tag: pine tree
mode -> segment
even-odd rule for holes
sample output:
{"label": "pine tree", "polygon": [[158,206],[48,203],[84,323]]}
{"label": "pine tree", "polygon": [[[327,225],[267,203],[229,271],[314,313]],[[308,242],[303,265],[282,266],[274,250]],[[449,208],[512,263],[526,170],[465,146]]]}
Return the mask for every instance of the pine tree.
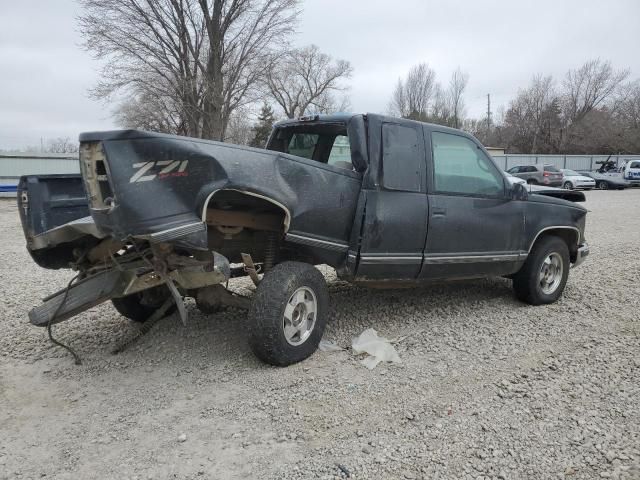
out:
{"label": "pine tree", "polygon": [[273,110],[271,106],[265,102],[258,117],[258,123],[253,127],[254,137],[249,146],[260,148],[264,148],[266,144],[274,124],[275,118]]}

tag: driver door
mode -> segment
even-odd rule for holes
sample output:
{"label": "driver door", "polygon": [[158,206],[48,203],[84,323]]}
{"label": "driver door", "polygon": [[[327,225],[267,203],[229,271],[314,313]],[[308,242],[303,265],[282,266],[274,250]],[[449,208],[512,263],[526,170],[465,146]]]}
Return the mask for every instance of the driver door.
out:
{"label": "driver door", "polygon": [[511,199],[510,189],[505,177],[480,145],[466,135],[434,130],[425,127],[425,137],[431,138],[431,155],[428,198],[430,207],[428,232],[423,264],[420,274],[422,278],[468,277],[510,273],[521,257],[524,222],[522,202]]}

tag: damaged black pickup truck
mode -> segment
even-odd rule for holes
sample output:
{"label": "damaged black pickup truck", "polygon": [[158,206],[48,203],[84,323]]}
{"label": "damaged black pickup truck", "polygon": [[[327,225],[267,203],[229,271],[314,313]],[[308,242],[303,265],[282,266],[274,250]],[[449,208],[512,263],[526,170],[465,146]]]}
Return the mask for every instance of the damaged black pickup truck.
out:
{"label": "damaged black pickup truck", "polygon": [[570,267],[579,265],[589,252],[584,236],[586,209],[576,203],[555,197],[576,192],[528,192],[521,184],[512,185],[478,141],[464,132],[444,127],[375,115],[335,114],[284,121],[275,126],[265,150],[177,136],[130,130],[81,134],[80,139],[81,175],[23,176],[19,186],[19,210],[30,254],[42,268],[69,268],[79,272],[75,281],[34,308],[29,315],[32,323],[43,327],[66,319],[109,299],[121,314],[141,323],[156,313],[177,310],[185,320],[184,296],[194,297],[199,308],[210,313],[222,304],[243,303],[224,288],[230,278],[249,275],[257,286],[249,307],[249,343],[261,360],[283,366],[303,360],[317,349],[330,311],[326,281],[315,265],[326,264],[335,268],[340,279],[378,287],[419,284],[423,282],[490,276],[511,277],[517,298],[534,305],[555,302],[565,289]]}

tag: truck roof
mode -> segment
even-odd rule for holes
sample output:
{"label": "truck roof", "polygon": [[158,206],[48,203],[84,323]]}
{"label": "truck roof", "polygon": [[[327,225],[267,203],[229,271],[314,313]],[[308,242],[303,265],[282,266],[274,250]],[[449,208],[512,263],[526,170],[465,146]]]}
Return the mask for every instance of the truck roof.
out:
{"label": "truck roof", "polygon": [[289,124],[297,124],[303,122],[347,122],[352,118],[361,114],[352,113],[346,112],[337,112],[339,113],[327,114],[321,114],[309,115],[291,119],[287,119],[279,121],[274,124],[274,127],[279,126],[283,126]]}
{"label": "truck roof", "polygon": [[388,115],[369,113],[338,112],[330,114],[316,114],[290,119],[286,119],[275,123],[273,127],[281,127],[290,124],[298,124],[306,122],[325,122],[348,123],[354,117],[359,116],[366,117],[375,115],[384,120],[391,121],[396,121],[409,122],[428,126],[441,131],[467,135],[471,135],[462,130],[436,124],[409,119],[396,117]]}

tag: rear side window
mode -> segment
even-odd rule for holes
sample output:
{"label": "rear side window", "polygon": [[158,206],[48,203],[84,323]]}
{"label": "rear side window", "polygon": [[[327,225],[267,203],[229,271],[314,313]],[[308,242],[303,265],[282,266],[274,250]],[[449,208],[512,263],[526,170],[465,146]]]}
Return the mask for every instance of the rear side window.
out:
{"label": "rear side window", "polygon": [[310,133],[296,133],[291,136],[288,146],[287,153],[309,159],[312,159],[314,154],[315,148],[318,141],[319,135]]}
{"label": "rear side window", "polygon": [[385,188],[396,190],[420,192],[424,173],[424,160],[417,129],[410,127],[393,124],[383,124],[382,130],[383,150],[383,184]]}
{"label": "rear side window", "polygon": [[284,152],[293,155],[318,162],[349,171],[353,171],[351,156],[351,147],[349,138],[344,129],[341,125],[325,124],[327,125],[312,125],[301,127],[297,126],[280,129],[273,135],[267,148],[271,150]]}
{"label": "rear side window", "polygon": [[495,166],[477,145],[467,138],[462,136],[437,132],[433,132],[432,137],[434,172],[434,184],[436,192],[478,196],[500,197],[504,195],[504,178]]}
{"label": "rear side window", "polygon": [[557,173],[561,173],[559,169],[553,166],[549,165],[545,165],[544,167],[544,171]]}

